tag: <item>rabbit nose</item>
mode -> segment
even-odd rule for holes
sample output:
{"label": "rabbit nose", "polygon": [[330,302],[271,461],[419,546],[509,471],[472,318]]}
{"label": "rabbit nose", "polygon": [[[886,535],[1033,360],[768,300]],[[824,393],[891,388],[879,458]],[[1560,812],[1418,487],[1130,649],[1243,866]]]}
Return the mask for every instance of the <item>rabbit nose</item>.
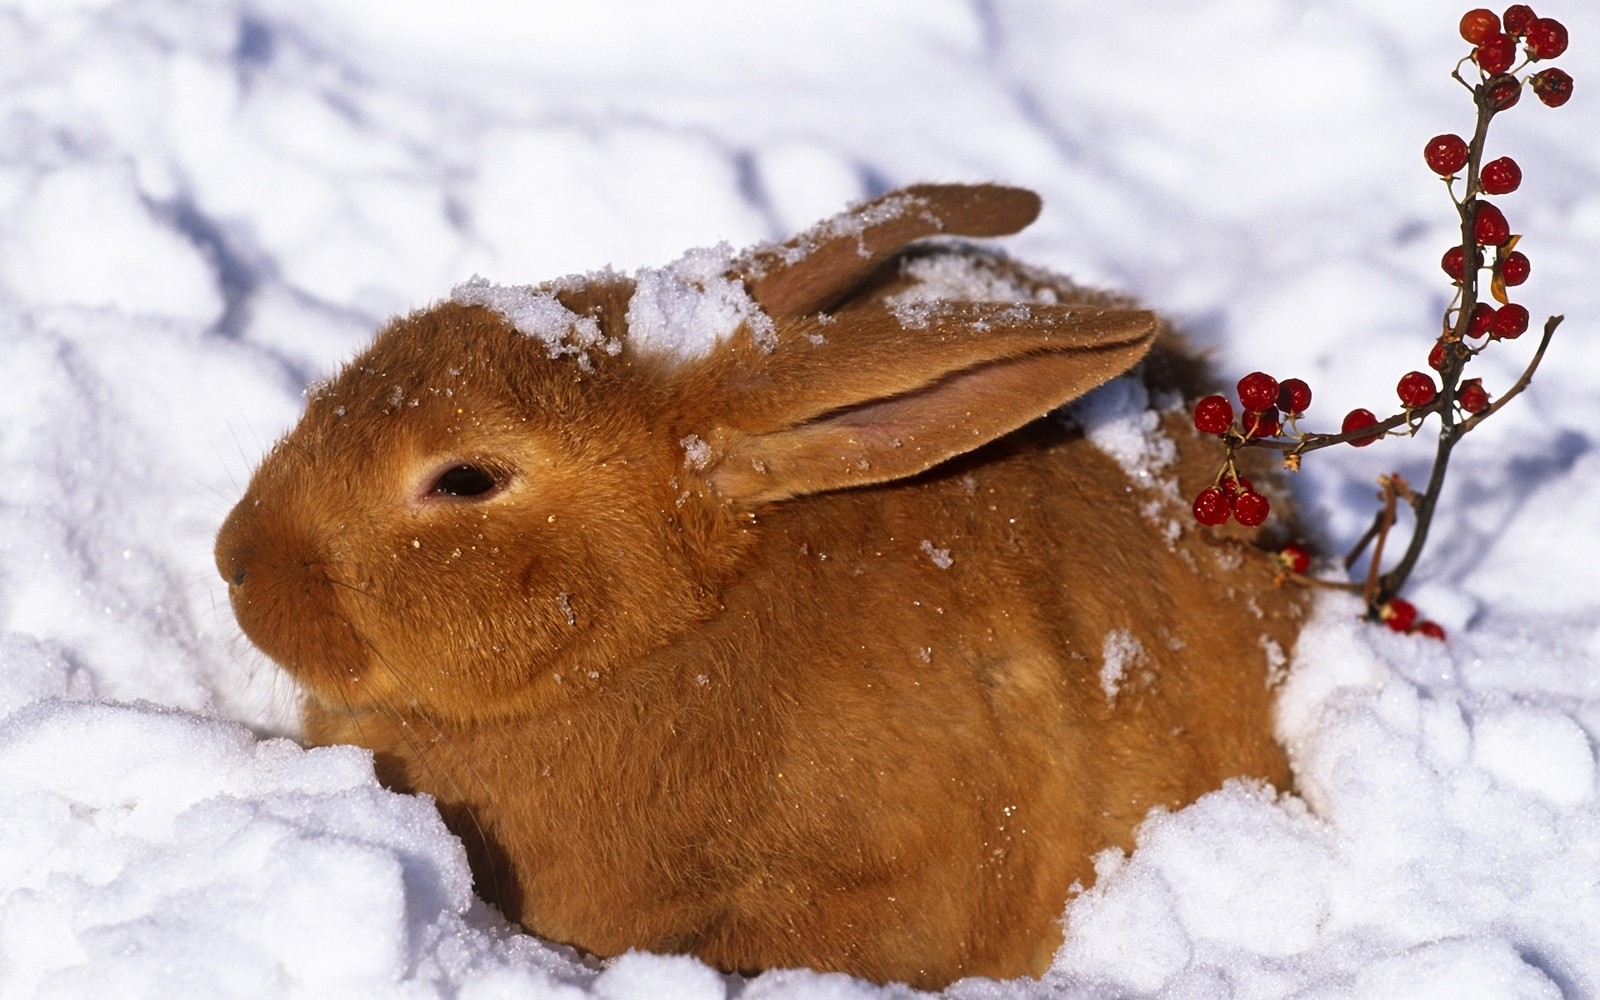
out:
{"label": "rabbit nose", "polygon": [[236,507],[224,521],[216,540],[214,550],[214,558],[219,575],[232,587],[242,586],[245,582],[249,561],[247,535],[247,526],[243,523],[245,519]]}
{"label": "rabbit nose", "polygon": [[240,587],[245,583],[247,575],[246,562],[236,550],[224,550],[219,547],[216,561],[219,574],[230,587]]}

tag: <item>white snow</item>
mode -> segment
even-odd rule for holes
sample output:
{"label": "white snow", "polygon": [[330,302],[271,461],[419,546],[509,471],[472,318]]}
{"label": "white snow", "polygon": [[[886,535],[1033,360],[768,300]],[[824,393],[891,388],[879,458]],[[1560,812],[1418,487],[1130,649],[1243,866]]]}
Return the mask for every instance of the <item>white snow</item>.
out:
{"label": "white snow", "polygon": [[684,463],[686,468],[690,470],[703,470],[708,466],[712,458],[712,449],[708,443],[697,435],[691,434],[680,440],[679,445],[684,448],[685,456]]}
{"label": "white snow", "polygon": [[949,548],[942,548],[935,545],[931,540],[923,539],[919,544],[920,551],[939,569],[949,569],[954,563],[954,558]]}
{"label": "white snow", "polygon": [[[1308,5],[1216,0],[993,4],[938,1],[522,5],[501,0],[373,5],[353,0],[21,0],[0,13],[0,915],[0,997],[743,997],[889,998],[905,992],[799,969],[736,982],[683,957],[634,954],[597,964],[516,931],[472,897],[462,852],[428,801],[383,791],[361,751],[296,747],[293,687],[238,635],[210,557],[211,538],[257,460],[299,414],[305,385],[329,374],[389,317],[452,294],[490,298],[554,350],[606,350],[552,305],[550,278],[615,268],[642,280],[635,334],[668,357],[693,356],[751,316],[747,295],[719,281],[727,247],[783,239],[887,187],[927,180],[1001,180],[1041,191],[1042,218],[1004,246],[1014,256],[1134,294],[1177,319],[1226,372],[1305,377],[1317,395],[1305,424],[1324,428],[1353,406],[1388,409],[1399,373],[1421,366],[1448,295],[1436,262],[1456,228],[1446,195],[1418,155],[1428,136],[1471,128],[1467,100],[1451,79],[1461,5],[1344,0]],[[1099,857],[1100,880],[1065,907],[1069,937],[1044,983],[958,983],[952,997],[1600,997],[1600,824],[1595,749],[1600,730],[1600,536],[1593,317],[1599,314],[1600,103],[1589,98],[1600,7],[1536,4],[1571,28],[1577,97],[1558,112],[1527,98],[1495,122],[1488,145],[1522,164],[1523,189],[1501,200],[1535,269],[1517,295],[1535,314],[1569,317],[1530,391],[1464,441],[1411,595],[1452,633],[1447,645],[1359,625],[1349,599],[1326,597],[1287,666],[1278,726],[1296,771],[1294,795],[1238,783],[1144,826],[1136,851]],[[1309,456],[1295,492],[1328,552],[1341,551],[1368,525],[1378,473],[1426,474],[1426,436]],[[1162,475],[1131,388],[1114,382],[1078,411],[1096,441],[1131,468]],[[1472,361],[1492,395],[1505,391],[1532,350],[1530,336]]]}
{"label": "white snow", "polygon": [[912,283],[888,299],[891,304],[938,302],[945,299],[1050,304],[1060,299],[1052,288],[1029,284],[1013,271],[992,267],[982,260],[955,255],[936,254],[909,259],[901,268],[901,275]]}
{"label": "white snow", "polygon": [[1117,629],[1108,633],[1105,638],[1101,654],[1102,664],[1099,675],[1102,689],[1108,706],[1114,707],[1123,684],[1130,680],[1138,680],[1132,675],[1133,670],[1147,663],[1147,654],[1138,638],[1127,630]]}
{"label": "white snow", "polygon": [[621,341],[604,337],[596,318],[575,314],[557,299],[554,288],[501,285],[475,274],[470,280],[454,286],[450,300],[465,305],[479,305],[498,311],[517,331],[545,343],[551,358],[575,354],[586,368],[593,365],[589,350],[597,346],[613,356],[621,351]]}
{"label": "white snow", "polygon": [[679,360],[702,356],[746,323],[759,346],[770,352],[776,345],[776,330],[773,322],[750,297],[742,282],[728,275],[733,266],[733,252],[726,242],[715,247],[691,250],[667,267],[639,269],[635,276],[636,286],[627,311],[628,341],[640,351]]}
{"label": "white snow", "polygon": [[1160,417],[1143,382],[1136,377],[1129,375],[1113,379],[1070,404],[1066,412],[1069,419],[1081,427],[1086,437],[1101,451],[1113,459],[1124,472],[1137,483],[1176,496],[1176,480],[1161,475],[1177,458],[1176,444],[1159,429]]}

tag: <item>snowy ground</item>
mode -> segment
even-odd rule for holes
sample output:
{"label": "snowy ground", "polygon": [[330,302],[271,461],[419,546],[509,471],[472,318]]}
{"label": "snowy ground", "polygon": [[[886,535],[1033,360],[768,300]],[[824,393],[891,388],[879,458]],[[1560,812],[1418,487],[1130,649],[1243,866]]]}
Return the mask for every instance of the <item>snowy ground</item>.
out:
{"label": "snowy ground", "polygon": [[[997,179],[1042,191],[1045,216],[1009,246],[1020,255],[1139,295],[1182,321],[1235,374],[1257,368],[1310,380],[1326,424],[1356,404],[1387,410],[1398,374],[1421,365],[1448,291],[1436,265],[1455,223],[1419,152],[1429,135],[1470,128],[1468,102],[1449,77],[1460,5],[1428,0],[1030,2],[932,0],[645,4],[300,0],[10,0],[0,22],[0,996],[869,997],[902,992],[800,971],[729,981],[688,959],[632,955],[598,969],[505,927],[471,897],[462,855],[427,804],[380,790],[362,753],[263,738],[292,731],[291,689],[238,635],[210,561],[211,536],[261,453],[297,416],[303,385],[351,354],[385,316],[433,301],[476,271],[508,282],[666,262],[688,246],[778,238],[856,199],[908,181]],[[1504,203],[1535,267],[1522,301],[1569,317],[1533,390],[1461,447],[1435,542],[1411,595],[1451,631],[1447,646],[1354,624],[1351,605],[1329,601],[1302,642],[1282,712],[1303,798],[1275,801],[1236,787],[1151,822],[1132,857],[1106,860],[1098,886],[1068,909],[1069,940],[1046,982],[957,984],[957,997],[1600,997],[1600,823],[1595,749],[1600,727],[1600,470],[1594,430],[1600,372],[1589,357],[1600,307],[1600,116],[1593,101],[1600,6],[1563,2],[1578,97],[1559,113],[1526,99],[1491,132],[1492,150],[1517,155],[1527,179]],[[1313,456],[1298,487],[1335,547],[1363,528],[1378,472],[1422,473],[1424,449],[1393,445]],[[1530,346],[1525,342],[1474,361],[1491,392],[1508,385]]]}

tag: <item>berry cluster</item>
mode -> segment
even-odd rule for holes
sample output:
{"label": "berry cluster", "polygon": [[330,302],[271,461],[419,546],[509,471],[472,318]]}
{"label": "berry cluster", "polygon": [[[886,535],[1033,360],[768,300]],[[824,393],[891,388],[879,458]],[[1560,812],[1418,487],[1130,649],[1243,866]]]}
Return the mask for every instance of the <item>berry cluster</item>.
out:
{"label": "berry cluster", "polygon": [[[1513,4],[1504,11],[1503,17],[1486,8],[1477,8],[1464,14],[1460,23],[1460,35],[1475,47],[1469,57],[1489,78],[1509,75],[1516,60],[1518,41],[1522,42],[1528,62],[1552,59],[1564,53],[1568,45],[1568,32],[1564,25],[1555,19],[1538,17],[1527,4]],[[1550,68],[1534,74],[1528,80],[1537,97],[1548,106],[1558,107],[1566,103],[1572,92],[1572,78],[1561,69]],[[1516,103],[1520,96],[1520,84],[1510,87],[1502,86],[1503,81],[1495,80],[1491,90],[1497,110],[1502,110]]]}
{"label": "berry cluster", "polygon": [[1248,527],[1256,527],[1265,522],[1270,511],[1270,503],[1265,496],[1256,492],[1250,480],[1231,476],[1222,478],[1217,485],[1205,488],[1197,496],[1193,505],[1194,516],[1200,523],[1213,526],[1225,523],[1231,518]]}
{"label": "berry cluster", "polygon": [[[1455,134],[1438,135],[1424,145],[1425,163],[1449,184],[1454,199],[1457,175],[1466,168],[1465,189],[1457,204],[1463,223],[1463,242],[1445,251],[1440,267],[1457,287],[1459,307],[1430,355],[1430,366],[1443,373],[1448,368],[1455,373],[1480,347],[1461,352],[1450,347],[1464,340],[1513,340],[1528,330],[1531,315],[1523,305],[1511,302],[1508,290],[1524,284],[1531,274],[1531,260],[1516,247],[1519,240],[1501,208],[1484,196],[1500,197],[1518,190],[1524,178],[1520,166],[1508,155],[1479,164],[1488,118],[1516,104],[1524,82],[1514,74],[1536,62],[1561,56],[1568,46],[1568,31],[1558,19],[1537,16],[1527,4],[1513,4],[1500,17],[1486,7],[1469,11],[1460,21],[1460,35],[1475,47],[1462,63],[1475,62],[1482,78],[1474,90],[1480,109],[1478,129],[1471,143]],[[1571,97],[1573,80],[1565,71],[1552,67],[1530,74],[1525,81],[1545,105],[1558,108]],[[1469,415],[1488,408],[1488,398],[1479,380],[1469,380],[1456,400]],[[1498,307],[1477,300],[1477,273],[1486,269],[1490,274],[1490,291]],[[1525,60],[1514,68],[1520,42]]]}
{"label": "berry cluster", "polygon": [[[1397,476],[1383,478],[1385,509],[1345,563],[1349,564],[1376,538],[1366,581],[1358,586],[1366,598],[1370,617],[1402,632],[1444,637],[1438,624],[1418,619],[1416,607],[1396,596],[1422,551],[1451,448],[1458,439],[1527,386],[1561,317],[1551,317],[1534,357],[1518,380],[1494,403],[1479,378],[1463,378],[1465,365],[1494,342],[1516,340],[1529,329],[1530,313],[1508,293],[1527,282],[1532,266],[1502,208],[1492,200],[1518,191],[1524,175],[1510,155],[1483,161],[1487,127],[1494,116],[1517,104],[1525,85],[1548,107],[1561,107],[1571,96],[1573,79],[1559,68],[1532,68],[1565,52],[1569,35],[1561,21],[1536,15],[1527,4],[1512,4],[1500,16],[1486,8],[1473,9],[1460,19],[1460,36],[1473,46],[1451,75],[1472,93],[1478,118],[1470,140],[1454,133],[1435,136],[1423,146],[1425,164],[1446,182],[1460,222],[1461,242],[1445,251],[1439,263],[1456,290],[1423,370],[1406,371],[1395,386],[1401,412],[1382,420],[1366,407],[1348,411],[1337,434],[1303,433],[1298,422],[1311,404],[1311,388],[1301,379],[1278,380],[1263,372],[1253,372],[1237,382],[1238,416],[1231,400],[1220,394],[1200,399],[1193,414],[1196,429],[1222,438],[1227,454],[1213,483],[1200,491],[1193,504],[1194,517],[1205,525],[1221,525],[1231,518],[1250,528],[1266,521],[1270,504],[1236,471],[1235,452],[1242,447],[1268,447],[1283,451],[1285,467],[1297,471],[1303,453],[1340,443],[1365,448],[1391,432],[1415,435],[1431,416],[1441,424],[1438,449],[1427,491],[1417,494]],[[1410,504],[1417,522],[1408,549],[1392,571],[1379,573],[1383,545],[1400,499]],[[1290,543],[1274,555],[1281,576],[1302,578],[1312,561],[1303,547]],[[1478,300],[1479,278],[1486,271],[1494,304]],[[1476,66],[1475,82],[1462,78],[1462,67]]]}
{"label": "berry cluster", "polygon": [[[1239,423],[1235,423],[1233,404],[1223,395],[1210,395],[1200,400],[1194,411],[1194,424],[1201,432],[1239,441],[1278,436],[1285,426],[1292,426],[1311,404],[1311,388],[1302,380],[1292,377],[1281,382],[1266,373],[1257,371],[1245,376],[1237,383],[1237,394],[1242,412]],[[1264,523],[1270,511],[1269,499],[1254,490],[1249,481],[1236,476],[1230,450],[1230,458],[1214,484],[1201,491],[1194,501],[1194,515],[1200,523],[1213,526],[1225,523],[1231,518],[1248,527],[1255,527]]]}
{"label": "berry cluster", "polygon": [[1280,382],[1263,372],[1254,372],[1241,379],[1236,388],[1243,413],[1241,423],[1236,427],[1233,422],[1233,405],[1222,395],[1213,395],[1203,398],[1196,406],[1194,417],[1196,428],[1207,434],[1226,434],[1231,430],[1247,438],[1272,437],[1280,432],[1280,414],[1291,423],[1309,407],[1311,396],[1310,386],[1301,379],[1290,379]]}

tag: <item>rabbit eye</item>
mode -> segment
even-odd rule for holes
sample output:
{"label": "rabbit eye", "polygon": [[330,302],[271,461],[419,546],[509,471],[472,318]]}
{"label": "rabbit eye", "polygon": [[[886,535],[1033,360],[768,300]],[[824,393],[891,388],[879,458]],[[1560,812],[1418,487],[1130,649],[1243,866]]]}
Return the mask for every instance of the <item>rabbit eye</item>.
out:
{"label": "rabbit eye", "polygon": [[499,484],[495,476],[486,470],[470,465],[459,465],[446,470],[437,477],[429,491],[431,495],[457,497],[478,497],[493,491]]}

